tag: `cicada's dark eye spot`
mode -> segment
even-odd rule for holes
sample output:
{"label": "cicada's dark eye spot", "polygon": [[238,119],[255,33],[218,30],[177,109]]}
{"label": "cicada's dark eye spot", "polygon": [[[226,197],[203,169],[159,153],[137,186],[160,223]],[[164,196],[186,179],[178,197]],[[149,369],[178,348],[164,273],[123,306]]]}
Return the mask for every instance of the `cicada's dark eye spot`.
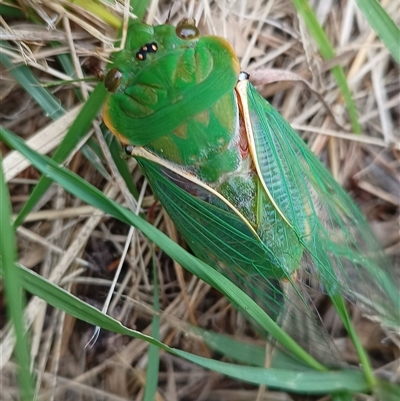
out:
{"label": "cicada's dark eye spot", "polygon": [[112,68],[107,74],[105,77],[104,82],[105,88],[110,92],[115,92],[119,85],[120,85],[122,78],[122,74],[118,69],[114,68]]}
{"label": "cicada's dark eye spot", "polygon": [[134,148],[132,145],[126,145],[125,147],[124,145],[124,150],[126,155],[129,156],[131,156]]}
{"label": "cicada's dark eye spot", "polygon": [[198,28],[196,27],[194,19],[183,19],[183,20],[179,22],[176,28],[176,33],[178,37],[185,40],[189,40],[194,39],[200,36],[200,32]]}
{"label": "cicada's dark eye spot", "polygon": [[153,53],[157,52],[158,48],[157,44],[154,41],[153,43],[147,44],[146,44],[140,48],[140,49],[136,54],[136,58],[139,60],[145,60],[148,53]]}

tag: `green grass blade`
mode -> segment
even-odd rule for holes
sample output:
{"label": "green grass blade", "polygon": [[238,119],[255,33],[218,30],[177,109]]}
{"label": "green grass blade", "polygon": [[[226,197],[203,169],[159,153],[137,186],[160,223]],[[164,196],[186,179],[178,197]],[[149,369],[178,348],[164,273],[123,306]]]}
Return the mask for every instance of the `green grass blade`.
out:
{"label": "green grass blade", "polygon": [[21,275],[24,288],[31,293],[42,298],[54,307],[58,308],[75,317],[106,330],[140,339],[154,345],[168,352],[201,366],[242,381],[258,384],[263,384],[273,388],[277,388],[288,391],[311,394],[323,394],[341,391],[362,392],[367,392],[369,388],[361,372],[354,370],[348,370],[321,372],[311,370],[302,372],[283,369],[269,369],[245,366],[222,362],[202,357],[180,350],[171,348],[152,337],[126,327],[116,320],[104,314],[92,306],[84,302],[30,270],[21,267]]}
{"label": "green grass blade", "polygon": [[368,357],[354,328],[352,324],[351,319],[349,315],[343,299],[339,294],[334,294],[336,295],[330,297],[335,308],[355,347],[357,353],[359,357],[361,366],[362,366],[366,379],[372,389],[376,386],[376,379],[374,376],[371,364]]}
{"label": "green grass blade", "polygon": [[150,0],[131,0],[130,3],[130,5],[134,13],[139,19],[143,19],[143,18],[150,3]]}
{"label": "green grass blade", "polygon": [[[217,333],[196,327],[191,327],[189,331],[194,333],[202,338],[202,339],[209,348],[235,361],[252,366],[264,367],[266,359],[266,347],[251,343],[243,342],[226,335],[219,333]],[[276,348],[271,363],[271,367],[275,368],[301,371],[312,370],[309,366],[283,352]]]}
{"label": "green grass blade", "polygon": [[338,393],[332,394],[332,401],[353,401],[353,397],[352,397],[351,393],[347,392],[342,392]]}
{"label": "green grass blade", "polygon": [[376,395],[378,400],[393,401],[398,401],[400,392],[400,386],[397,384],[389,382],[383,381],[378,381],[376,387],[372,390],[374,390],[374,394]]}
{"label": "green grass blade", "polygon": [[83,9],[86,10],[89,15],[92,15],[97,17],[104,22],[109,25],[115,28],[119,28],[121,25],[121,20],[117,17],[108,11],[108,9],[101,3],[96,1],[90,0],[69,0],[69,2],[79,6]]}
{"label": "green grass blade", "polygon": [[5,17],[9,17],[15,19],[23,19],[25,16],[23,12],[16,6],[6,5],[2,2],[0,5],[0,14],[3,18]]}
{"label": "green grass blade", "polygon": [[377,0],[355,0],[359,9],[361,11],[371,27],[382,41],[385,46],[389,51],[397,63],[400,64],[400,30],[382,7]]}
{"label": "green grass blade", "polygon": [[[9,71],[12,76],[19,84],[39,105],[50,118],[54,120],[64,115],[65,111],[57,98],[53,96],[50,92],[41,86],[41,84],[33,73],[28,67],[24,65],[16,67],[8,56],[2,52],[0,52],[0,61]],[[5,42],[1,41],[0,43],[0,47],[5,47],[9,45]]]}
{"label": "green grass blade", "polygon": [[20,387],[21,399],[25,401],[30,401],[33,399],[34,389],[33,379],[30,373],[30,360],[28,343],[25,331],[23,314],[24,300],[24,294],[22,291],[20,270],[15,265],[17,255],[15,233],[11,223],[11,206],[7,186],[5,181],[0,156],[0,225],[1,229],[0,252],[0,266],[7,309],[8,316],[13,325],[16,341],[16,345],[15,352],[18,363],[18,379]]}
{"label": "green grass blade", "polygon": [[[341,391],[360,392],[369,390],[358,390],[366,383],[359,378],[355,371],[348,370],[324,372],[296,372],[280,369],[267,369],[251,367],[241,367],[241,373],[236,377],[237,371],[233,367],[234,365],[223,362],[217,361],[195,356],[184,351],[179,351],[179,355],[193,362],[217,372],[246,381],[259,384],[264,384],[272,388],[281,388],[287,391],[311,394],[331,393]],[[351,375],[353,380],[349,380]]]}
{"label": "green grass blade", "polygon": [[[335,52],[328,38],[319,23],[314,12],[310,6],[307,0],[292,0],[293,3],[299,14],[304,20],[311,34],[316,42],[321,53],[324,59],[330,59],[335,57]],[[358,120],[358,115],[356,107],[352,98],[350,90],[347,83],[345,74],[341,66],[337,65],[332,68],[332,73],[336,80],[346,104],[353,131],[359,135],[361,132],[361,127]]]}

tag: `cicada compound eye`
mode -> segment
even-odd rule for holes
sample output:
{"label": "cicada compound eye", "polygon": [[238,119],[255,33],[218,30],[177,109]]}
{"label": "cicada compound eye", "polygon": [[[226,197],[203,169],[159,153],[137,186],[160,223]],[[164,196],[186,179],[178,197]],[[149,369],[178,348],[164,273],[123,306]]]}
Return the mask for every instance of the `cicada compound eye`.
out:
{"label": "cicada compound eye", "polygon": [[107,74],[104,81],[105,88],[110,92],[115,92],[120,84],[122,80],[122,74],[118,69],[114,68],[112,68]]}
{"label": "cicada compound eye", "polygon": [[189,40],[194,39],[200,36],[200,32],[198,28],[196,27],[196,23],[194,19],[190,18],[186,18],[179,22],[176,28],[176,33],[178,37],[185,40]]}

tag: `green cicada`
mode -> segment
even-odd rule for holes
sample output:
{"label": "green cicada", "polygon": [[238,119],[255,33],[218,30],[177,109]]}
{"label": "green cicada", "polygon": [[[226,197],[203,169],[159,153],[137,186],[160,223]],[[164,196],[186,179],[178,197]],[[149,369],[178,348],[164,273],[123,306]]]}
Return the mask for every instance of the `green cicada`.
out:
{"label": "green cicada", "polygon": [[209,265],[217,269],[255,299],[272,317],[283,324],[290,320],[287,330],[296,338],[304,322],[295,321],[295,316],[307,314],[312,321],[312,312],[300,288],[302,283],[317,278],[321,289],[331,296],[340,293],[358,306],[364,313],[391,328],[398,328],[400,320],[398,307],[399,293],[393,278],[390,264],[381,251],[366,222],[353,202],[291,127],[253,87],[247,74],[240,71],[239,62],[231,45],[223,37],[201,36],[193,20],[186,19],[175,27],[167,24],[153,27],[136,21],[130,23],[124,50],[112,55],[112,66],[105,78],[105,85],[110,93],[104,109],[103,118],[110,130],[125,144],[130,145],[130,152],[137,160],[158,198],[195,254]]}

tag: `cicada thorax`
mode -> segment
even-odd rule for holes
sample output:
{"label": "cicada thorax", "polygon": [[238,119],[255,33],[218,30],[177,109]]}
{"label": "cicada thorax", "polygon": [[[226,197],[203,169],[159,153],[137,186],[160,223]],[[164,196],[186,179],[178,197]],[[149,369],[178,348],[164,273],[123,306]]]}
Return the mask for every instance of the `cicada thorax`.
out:
{"label": "cicada thorax", "polygon": [[235,91],[231,91],[215,101],[210,107],[194,115],[188,117],[173,131],[150,143],[146,148],[160,157],[170,161],[193,173],[199,178],[205,182],[213,184],[224,180],[224,176],[237,170],[242,160],[242,156],[239,145],[240,137],[239,115]]}

